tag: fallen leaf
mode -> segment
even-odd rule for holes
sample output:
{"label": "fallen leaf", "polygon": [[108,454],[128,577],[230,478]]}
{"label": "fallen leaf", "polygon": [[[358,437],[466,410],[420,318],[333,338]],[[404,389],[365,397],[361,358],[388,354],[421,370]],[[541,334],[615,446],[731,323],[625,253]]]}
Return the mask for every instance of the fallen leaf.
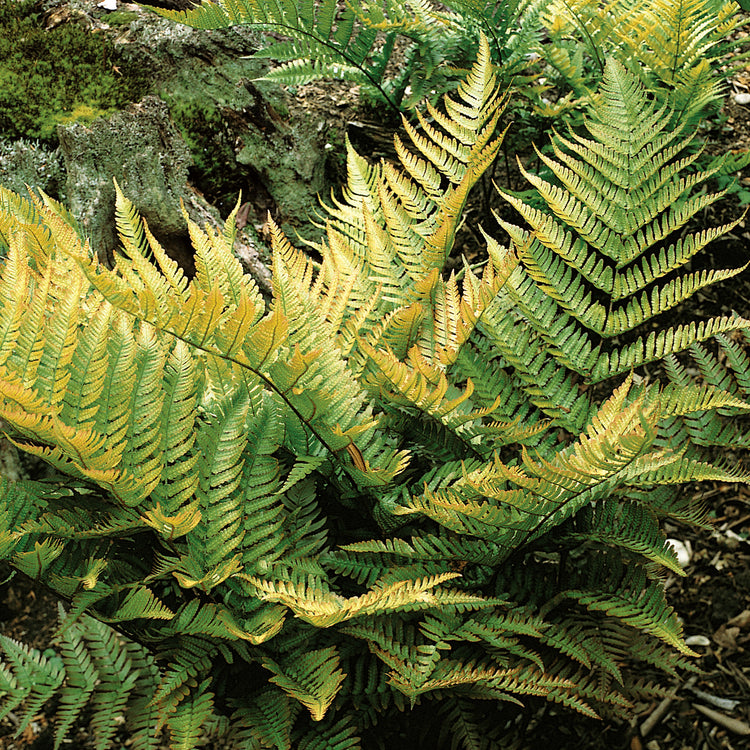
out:
{"label": "fallen leaf", "polygon": [[750,609],[746,609],[739,614],[729,620],[726,625],[730,627],[742,628],[746,628],[750,626]]}
{"label": "fallen leaf", "polygon": [[716,644],[731,651],[737,651],[737,644],[736,639],[739,634],[740,630],[738,627],[727,627],[727,625],[722,625],[713,635],[713,639]]}

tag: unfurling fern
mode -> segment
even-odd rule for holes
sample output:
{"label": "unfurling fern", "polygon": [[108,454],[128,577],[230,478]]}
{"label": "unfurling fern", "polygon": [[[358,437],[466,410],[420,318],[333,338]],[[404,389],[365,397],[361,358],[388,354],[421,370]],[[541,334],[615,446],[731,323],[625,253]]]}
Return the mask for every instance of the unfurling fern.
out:
{"label": "unfurling fern", "polygon": [[[644,666],[672,673],[690,666],[679,620],[665,599],[658,569],[682,572],[659,527],[665,517],[701,522],[701,508],[664,490],[695,480],[746,481],[742,470],[708,463],[701,451],[736,435],[721,428],[724,417],[749,411],[750,364],[738,335],[749,323],[738,315],[640,337],[638,326],[723,274],[670,276],[721,229],[671,239],[710,197],[689,197],[703,176],[686,174],[688,137],[658,128],[664,113],[648,104],[639,84],[620,65],[610,65],[586,136],[555,137],[555,158],[545,158],[561,184],[533,180],[553,213],[537,211],[512,198],[533,229],[510,227],[513,250],[488,237],[485,269],[446,273],[468,192],[497,155],[502,137],[495,132],[506,98],[498,92],[486,40],[475,66],[444,108],[429,107],[395,144],[401,164],[370,164],[349,148],[347,187],[327,208],[327,233],[314,262],[272,226],[274,294],[270,309],[232,254],[234,216],[220,233],[189,223],[197,274],[188,280],[119,191],[116,216],[123,247],[113,271],[102,267],[61,206],[43,196],[29,200],[0,190],[0,240],[9,247],[0,278],[0,414],[15,445],[52,465],[55,481],[0,481],[0,552],[13,568],[43,581],[68,603],[52,661],[5,639],[0,701],[27,721],[48,698],[59,696],[57,742],[87,707],[101,749],[110,744],[113,715],[125,714],[136,747],[154,747],[164,727],[174,748],[192,748],[208,737],[226,747],[355,750],[400,727],[402,717],[442,704],[434,736],[464,747],[502,747],[518,706],[542,699],[592,715],[627,713],[632,698],[660,693],[658,685],[641,677]],[[630,371],[659,358],[673,384],[650,383]],[[677,356],[688,348],[699,363],[703,382],[693,383]],[[727,358],[717,359],[698,347],[717,333]]]}

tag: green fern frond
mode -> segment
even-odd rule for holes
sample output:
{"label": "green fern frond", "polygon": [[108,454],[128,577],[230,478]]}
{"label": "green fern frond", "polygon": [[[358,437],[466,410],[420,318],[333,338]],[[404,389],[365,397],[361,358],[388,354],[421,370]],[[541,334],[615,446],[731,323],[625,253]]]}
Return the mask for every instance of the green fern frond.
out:
{"label": "green fern frond", "polygon": [[587,542],[606,544],[613,544],[641,555],[681,576],[686,575],[679,565],[673,549],[666,541],[653,512],[639,504],[605,499],[599,503],[584,508],[574,517],[572,527],[569,532],[562,534],[561,540],[571,539],[574,547]]}
{"label": "green fern frond", "polygon": [[116,730],[115,717],[120,714],[126,704],[129,695],[136,683],[138,674],[132,670],[132,666],[125,650],[121,648],[114,631],[90,621],[85,634],[92,659],[97,666],[100,681],[91,699],[93,714],[91,726],[97,737],[97,746],[103,750],[107,747]]}
{"label": "green fern frond", "polygon": [[170,747],[176,750],[191,750],[196,747],[203,734],[204,728],[213,712],[213,705],[214,695],[206,689],[212,680],[208,679],[202,682],[191,692],[190,696],[181,701],[170,715],[168,721],[171,738]]}
{"label": "green fern frond", "polygon": [[[376,49],[375,44],[381,37],[373,24],[363,23],[355,9],[348,5],[340,6],[333,0],[326,0],[318,5],[308,0],[297,2],[241,0],[237,2],[205,2],[186,11],[174,11],[159,9],[159,14],[178,22],[200,29],[223,28],[239,25],[252,25],[265,33],[289,37],[289,41],[272,43],[257,55],[274,58],[285,64],[267,74],[266,78],[290,85],[296,85],[318,78],[340,78],[364,85],[397,111],[400,103],[383,85],[382,76],[390,55]],[[394,31],[385,34],[384,50],[392,49]]]}
{"label": "green fern frond", "polygon": [[686,350],[696,343],[704,341],[717,334],[750,328],[750,322],[738,315],[720,317],[667,329],[639,337],[635,342],[608,353],[603,353],[599,358],[591,374],[593,381],[596,382],[626,372],[642,365],[664,357],[669,354]]}
{"label": "green fern frond", "polygon": [[159,706],[159,720],[155,729],[159,730],[179,704],[190,697],[192,688],[196,685],[198,675],[205,673],[208,667],[216,657],[219,650],[216,646],[203,639],[190,636],[180,639],[180,648],[167,654],[170,662],[160,675],[160,681],[156,687],[151,698],[152,703]]}
{"label": "green fern frond", "polygon": [[[640,35],[634,40],[634,44],[646,42],[650,55],[645,58],[650,68],[666,82],[673,82],[678,71],[689,69],[701,59],[705,59],[716,45],[737,23],[733,18],[738,8],[734,2],[706,2],[702,0],[659,0],[643,11],[635,26],[639,27]],[[651,25],[648,35],[645,28],[650,21]]]}
{"label": "green fern frond", "polygon": [[595,588],[606,593],[591,594],[587,585],[585,589],[571,589],[565,592],[564,597],[574,599],[593,612],[601,611],[662,640],[681,652],[690,655],[694,653],[682,642],[682,627],[676,614],[671,607],[665,605],[660,582],[647,582],[643,570],[635,568],[628,569],[614,565],[612,559],[607,559],[601,567],[591,567],[588,575],[597,579]]}
{"label": "green fern frond", "polygon": [[345,676],[339,667],[339,657],[335,648],[331,648],[299,654],[281,663],[265,658],[262,664],[273,673],[269,681],[279,686],[284,692],[307,708],[313,720],[320,721],[325,715],[340,688]]}
{"label": "green fern frond", "polygon": [[[140,690],[147,689],[148,670],[153,668],[153,659],[138,651],[134,644],[130,644],[138,655],[140,668],[136,669],[128,654],[128,647],[110,628],[85,616],[77,623],[68,624],[56,642],[58,653],[49,658],[35,650],[22,648],[6,637],[1,637],[4,662],[0,675],[3,692],[11,691],[12,701],[5,698],[3,710],[20,710],[23,717],[18,729],[20,733],[38,713],[44,703],[59,696],[55,734],[55,748],[60,747],[70,727],[81,719],[84,711],[91,712],[90,724],[95,747],[104,750],[109,747],[117,726],[115,719],[129,700]],[[61,622],[66,618],[61,607],[59,613]],[[145,748],[150,745],[136,742],[136,746]],[[153,735],[154,727],[149,726],[149,733]]]}
{"label": "green fern frond", "polygon": [[[94,691],[98,677],[98,672],[86,646],[81,628],[71,624],[66,630],[59,645],[61,656],[66,668],[66,690],[60,698],[61,706],[58,712],[58,723],[55,729],[55,749],[59,748],[68,731],[79,717]],[[65,614],[60,610],[61,621]]]}
{"label": "green fern frond", "polygon": [[[715,169],[682,176],[697,155],[679,158],[691,139],[681,136],[682,128],[669,128],[664,109],[649,101],[638,79],[612,59],[607,64],[599,98],[586,125],[591,137],[553,135],[554,157],[540,156],[561,183],[557,186],[527,174],[557,220],[509,195],[505,196],[533,226],[530,234],[505,222],[524,267],[513,276],[507,291],[541,336],[547,340],[559,362],[597,382],[687,348],[718,333],[748,326],[740,316],[711,319],[649,334],[624,345],[605,346],[605,341],[637,328],[704,287],[737,274],[744,269],[687,273],[662,283],[659,279],[682,267],[711,240],[730,230],[733,224],[688,235],[669,244],[669,237],[698,211],[718,198],[717,194],[690,196],[691,189],[706,180]],[[596,349],[587,343],[575,344],[583,337],[582,342],[601,340]],[[551,327],[551,320],[559,321],[556,329]]]}
{"label": "green fern frond", "polygon": [[24,718],[17,728],[17,734],[23,732],[43,705],[50,699],[65,678],[65,673],[56,659],[49,659],[37,651],[29,648],[6,636],[0,636],[0,647],[3,651],[5,664],[2,673],[3,692],[8,692],[11,698],[3,709],[5,715],[23,703],[25,710]]}
{"label": "green fern frond", "polygon": [[342,719],[335,722],[329,720],[321,722],[324,726],[319,726],[307,732],[299,741],[297,748],[301,750],[327,750],[331,748],[338,750],[361,750],[360,738],[357,734],[359,730],[347,719]]}
{"label": "green fern frond", "polygon": [[131,589],[126,595],[119,607],[113,614],[104,619],[109,622],[127,621],[140,618],[149,619],[171,620],[174,616],[173,612],[146,587],[137,587]]}
{"label": "green fern frond", "polygon": [[185,507],[191,500],[199,480],[196,465],[199,453],[195,449],[195,411],[197,390],[196,375],[196,365],[184,342],[176,341],[164,363],[162,386],[163,399],[161,408],[159,437],[161,454],[164,461],[162,472],[163,480],[151,491],[154,500],[163,506],[165,515],[170,515]]}

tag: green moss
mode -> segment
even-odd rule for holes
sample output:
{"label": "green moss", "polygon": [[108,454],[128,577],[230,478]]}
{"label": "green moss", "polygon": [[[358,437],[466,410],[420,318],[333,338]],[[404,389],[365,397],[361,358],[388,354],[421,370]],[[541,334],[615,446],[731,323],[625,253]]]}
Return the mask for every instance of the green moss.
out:
{"label": "green moss", "polygon": [[139,13],[132,11],[115,11],[108,14],[105,19],[107,24],[110,26],[117,26],[128,25],[139,17]]}
{"label": "green moss", "polygon": [[193,158],[193,165],[190,169],[191,180],[201,186],[201,190],[209,201],[220,207],[225,213],[233,207],[237,197],[238,187],[243,185],[245,181],[244,173],[236,161],[232,138],[226,127],[217,105],[208,98],[186,98],[183,91],[176,97],[163,91],[162,96],[167,101],[172,119],[179,130],[189,149]]}
{"label": "green moss", "polygon": [[23,137],[54,141],[57,124],[81,119],[85,120],[110,113],[132,101],[137,101],[150,91],[151,85],[147,72],[120,60],[113,42],[101,33],[94,33],[72,21],[51,29],[44,29],[30,0],[0,0],[0,137],[11,138]]}
{"label": "green moss", "polygon": [[75,122],[79,122],[84,124],[88,124],[99,118],[104,118],[108,117],[116,111],[116,108],[111,108],[103,109],[85,104],[76,103],[71,111],[54,112],[50,113],[42,122],[40,128],[41,132],[47,132],[54,133],[58,124],[66,125]]}

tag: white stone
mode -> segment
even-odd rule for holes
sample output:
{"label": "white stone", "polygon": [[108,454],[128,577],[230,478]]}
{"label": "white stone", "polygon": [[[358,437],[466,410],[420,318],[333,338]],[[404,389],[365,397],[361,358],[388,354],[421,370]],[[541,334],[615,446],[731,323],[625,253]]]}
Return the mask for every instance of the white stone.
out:
{"label": "white stone", "polygon": [[694,635],[686,638],[685,641],[686,645],[691,647],[696,646],[706,647],[710,645],[710,639],[703,635]]}
{"label": "white stone", "polygon": [[692,551],[690,542],[684,542],[676,539],[668,538],[666,541],[675,551],[679,565],[683,568],[689,564],[692,556]]}

